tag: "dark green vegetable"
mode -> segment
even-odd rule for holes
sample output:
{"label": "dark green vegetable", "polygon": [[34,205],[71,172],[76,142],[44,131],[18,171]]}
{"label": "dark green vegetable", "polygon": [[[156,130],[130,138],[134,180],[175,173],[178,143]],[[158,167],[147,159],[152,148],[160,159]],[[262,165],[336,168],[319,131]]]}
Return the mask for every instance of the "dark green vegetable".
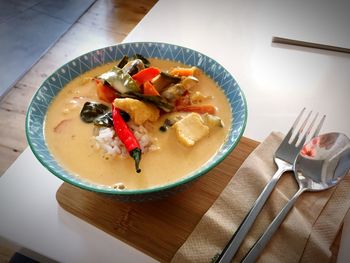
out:
{"label": "dark green vegetable", "polygon": [[121,115],[125,122],[127,122],[131,119],[130,115],[126,112],[120,109],[119,110]]}
{"label": "dark green vegetable", "polygon": [[[111,113],[111,111],[104,114],[105,115],[98,116],[98,117],[94,119],[93,124],[94,122],[94,125],[102,127],[113,127],[112,111]],[[126,112],[122,110],[120,110],[120,114],[122,118],[123,118],[125,122],[128,122],[130,119],[130,115]]]}
{"label": "dark green vegetable", "polygon": [[[136,54],[131,57],[130,56],[130,61],[138,59],[142,61],[144,65],[145,68],[147,68],[151,65],[150,64],[149,60],[145,58],[145,57],[140,54]],[[126,55],[125,54],[118,64],[117,67],[122,68],[129,62],[129,57]]]}
{"label": "dark green vegetable", "polygon": [[166,132],[168,128],[169,127],[164,126],[160,126],[159,130],[163,132]]}
{"label": "dark green vegetable", "polygon": [[123,71],[131,76],[137,73],[141,70],[145,68],[144,64],[141,59],[136,59],[129,61],[122,69]]}
{"label": "dark green vegetable", "polygon": [[127,55],[123,56],[123,57],[117,66],[117,67],[122,68],[127,64],[129,59]]}
{"label": "dark green vegetable", "polygon": [[161,96],[165,98],[170,101],[174,101],[182,96],[186,91],[182,84],[176,84],[168,87],[161,93]]}
{"label": "dark green vegetable", "polygon": [[108,112],[94,119],[93,124],[94,122],[94,125],[102,127],[111,127],[113,126],[112,113],[110,112]]}
{"label": "dark green vegetable", "polygon": [[174,76],[170,74],[165,72],[161,72],[161,76],[164,78],[168,79],[168,81],[171,81],[173,83],[177,83],[181,81],[181,77]]}
{"label": "dark green vegetable", "polygon": [[152,83],[156,88],[158,92],[161,92],[170,85],[179,83],[181,80],[181,78],[180,77],[176,77],[164,72],[161,72],[159,75]]}
{"label": "dark green vegetable", "polygon": [[107,83],[118,92],[121,93],[133,92],[137,93],[141,92],[137,84],[128,73],[126,73],[121,69],[116,66],[109,71],[99,76],[98,78]]}
{"label": "dark green vegetable", "polygon": [[151,65],[150,64],[149,60],[148,60],[143,56],[140,54],[136,54],[131,58],[134,59],[138,59],[142,60],[142,61],[144,64],[145,68],[147,68]]}
{"label": "dark green vegetable", "polygon": [[80,113],[80,116],[81,120],[87,123],[92,123],[95,119],[101,115],[105,114],[106,112],[110,111],[109,107],[103,104],[101,104],[93,102],[86,102],[83,107]]}
{"label": "dark green vegetable", "polygon": [[129,152],[130,156],[135,160],[135,168],[137,173],[140,173],[141,172],[141,168],[140,170],[139,166],[141,159],[142,152],[140,148],[135,148]]}
{"label": "dark green vegetable", "polygon": [[211,114],[205,113],[206,114],[202,115],[202,119],[206,125],[212,128],[215,127],[219,127],[223,128],[224,126],[223,122],[220,117]]}
{"label": "dark green vegetable", "polygon": [[167,131],[167,129],[173,126],[175,122],[175,121],[169,119],[165,119],[164,123],[163,124],[159,129],[159,130],[163,132]]}

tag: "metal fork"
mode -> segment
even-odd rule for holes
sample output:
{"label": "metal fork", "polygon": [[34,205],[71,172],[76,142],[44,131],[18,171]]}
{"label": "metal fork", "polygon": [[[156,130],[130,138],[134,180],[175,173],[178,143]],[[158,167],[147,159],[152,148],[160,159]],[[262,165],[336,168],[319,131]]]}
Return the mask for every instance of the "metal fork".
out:
{"label": "metal fork", "polygon": [[[253,206],[244,219],[216,261],[216,263],[226,263],[230,262],[237,252],[244,239],[265,203],[276,185],[282,174],[288,171],[292,171],[293,163],[305,142],[309,136],[318,116],[318,112],[314,117],[307,130],[304,133],[304,130],[312,113],[311,110],[291,142],[290,141],[302,116],[305,111],[305,107],[303,109],[276,151],[274,155],[274,160],[278,168],[276,172],[271,179],[253,205]],[[325,119],[325,115],[324,114],[310,139],[318,135]]]}

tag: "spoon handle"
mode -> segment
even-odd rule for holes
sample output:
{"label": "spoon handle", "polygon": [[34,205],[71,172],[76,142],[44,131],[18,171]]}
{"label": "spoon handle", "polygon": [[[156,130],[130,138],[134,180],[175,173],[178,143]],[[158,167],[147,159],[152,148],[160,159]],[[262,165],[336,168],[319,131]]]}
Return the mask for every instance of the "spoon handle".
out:
{"label": "spoon handle", "polygon": [[246,263],[255,262],[260,254],[266,246],[273,235],[277,230],[287,215],[288,213],[294,205],[298,198],[306,189],[302,187],[299,188],[299,189],[283,208],[275,218],[270,224],[263,234],[257,241],[249,251],[245,257],[243,258],[242,263]]}
{"label": "spoon handle", "polygon": [[265,187],[260,195],[255,202],[253,206],[244,219],[218,258],[217,257],[216,263],[226,263],[231,262],[233,258],[237,252],[245,237],[250,229],[267,200],[277,183],[282,174],[287,171],[291,170],[292,166],[282,163],[278,163],[278,169],[269,182]]}

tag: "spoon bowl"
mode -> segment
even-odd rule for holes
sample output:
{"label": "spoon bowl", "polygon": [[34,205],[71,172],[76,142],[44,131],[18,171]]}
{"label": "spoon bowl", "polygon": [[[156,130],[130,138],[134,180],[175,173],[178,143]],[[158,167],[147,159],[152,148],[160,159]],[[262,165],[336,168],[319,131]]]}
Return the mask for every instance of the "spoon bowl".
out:
{"label": "spoon bowl", "polygon": [[328,133],[314,138],[302,148],[294,163],[294,171],[295,177],[299,185],[299,188],[304,189],[304,191],[322,191],[334,186],[346,175],[350,167],[350,141],[348,137],[341,133]]}
{"label": "spoon bowl", "polygon": [[294,195],[283,208],[275,218],[263,234],[254,245],[242,261],[243,262],[255,262],[258,257],[291,209],[301,194],[306,191],[320,191],[328,189],[339,183],[347,174],[350,168],[350,139],[345,135],[341,133],[328,133],[316,137],[306,144],[304,145],[294,162],[293,169],[295,177],[299,187],[298,191]]}

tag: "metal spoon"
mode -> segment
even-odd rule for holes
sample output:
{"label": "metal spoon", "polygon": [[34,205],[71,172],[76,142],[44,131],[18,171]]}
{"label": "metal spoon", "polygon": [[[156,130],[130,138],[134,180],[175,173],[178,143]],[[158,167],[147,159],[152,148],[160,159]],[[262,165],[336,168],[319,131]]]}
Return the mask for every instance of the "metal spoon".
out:
{"label": "metal spoon", "polygon": [[243,262],[255,262],[256,260],[291,209],[298,198],[304,191],[322,191],[334,186],[343,179],[350,169],[350,141],[348,137],[341,133],[328,133],[314,138],[302,148],[295,161],[293,168],[295,177],[299,187],[298,191],[294,195],[288,202],[272,222],[264,233],[254,245],[242,261]]}

